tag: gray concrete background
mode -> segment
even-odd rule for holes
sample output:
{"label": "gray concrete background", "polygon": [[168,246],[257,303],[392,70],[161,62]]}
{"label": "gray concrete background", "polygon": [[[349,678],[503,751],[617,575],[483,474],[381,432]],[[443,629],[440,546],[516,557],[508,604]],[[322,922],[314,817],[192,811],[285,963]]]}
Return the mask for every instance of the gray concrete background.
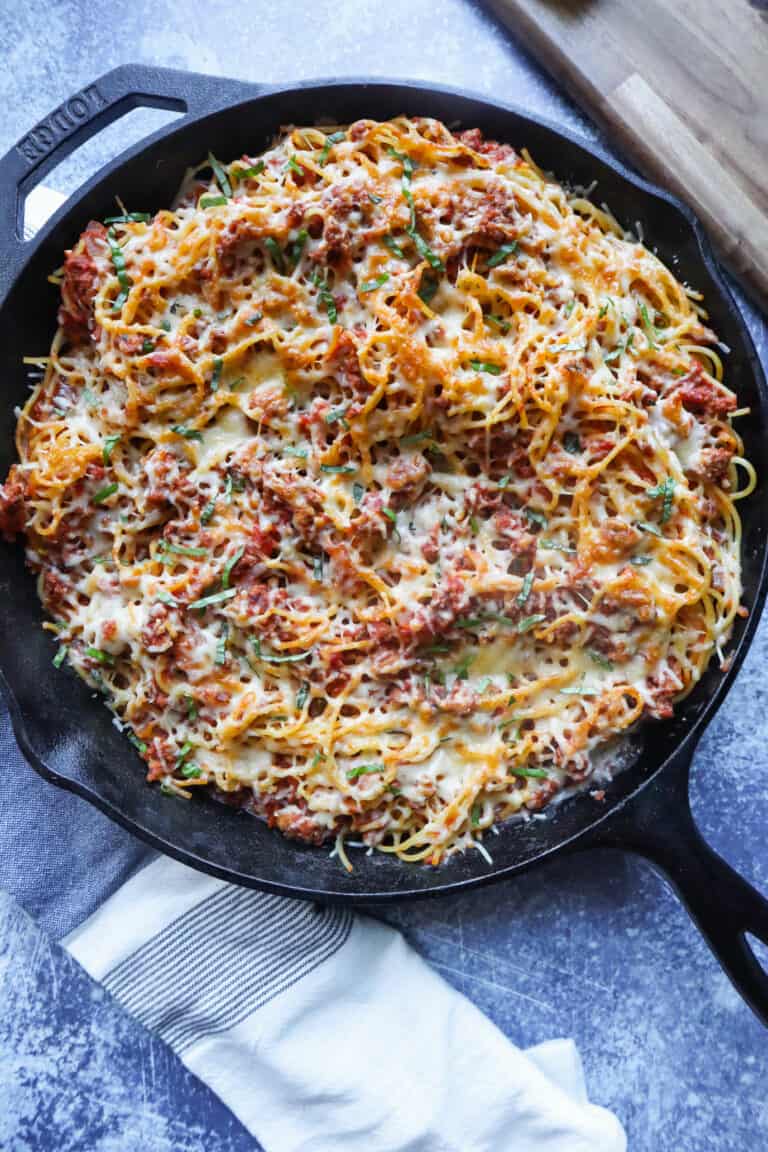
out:
{"label": "gray concrete background", "polygon": [[[584,1056],[591,1096],[616,1110],[629,1131],[632,1152],[757,1152],[768,1145],[767,1035],[734,993],[672,894],[647,865],[630,857],[604,852],[549,864],[519,882],[436,903],[399,909],[392,917],[440,971],[484,1009],[516,1043],[527,1044],[555,1035],[574,1035]],[[103,0],[13,3],[0,0],[0,150],[4,150],[68,95],[118,63],[137,60],[261,81],[368,74],[419,78],[472,87],[555,119],[594,139],[596,133],[480,6],[467,0],[359,0],[185,4],[177,0],[137,0],[129,6]],[[160,1044],[124,1016],[35,926],[9,898],[0,900],[0,1149],[94,1152],[195,1152],[204,1148],[238,1152],[257,1146],[223,1107]],[[692,790],[695,815],[713,846],[764,892],[768,892],[764,668],[768,654],[768,625],[764,623],[734,688],[696,754]],[[120,122],[48,178],[65,193],[97,164],[163,120],[163,114],[138,112]],[[766,324],[747,308],[753,332],[766,361]]]}

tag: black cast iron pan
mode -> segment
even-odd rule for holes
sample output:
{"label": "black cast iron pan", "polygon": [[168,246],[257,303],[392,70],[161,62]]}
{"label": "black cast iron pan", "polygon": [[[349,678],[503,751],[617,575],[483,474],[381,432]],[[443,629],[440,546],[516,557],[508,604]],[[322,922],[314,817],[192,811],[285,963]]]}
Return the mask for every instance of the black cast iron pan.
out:
{"label": "black cast iron pan", "polygon": [[[259,151],[282,123],[420,114],[482,128],[490,136],[529,148],[539,163],[574,185],[598,184],[597,194],[626,222],[640,221],[645,235],[680,278],[704,291],[713,326],[732,350],[727,358],[729,378],[754,415],[742,422],[747,455],[760,465],[758,490],[741,506],[744,522],[743,572],[748,618],[735,629],[732,664],[726,674],[711,668],[671,721],[641,728],[631,764],[612,781],[601,804],[585,793],[561,805],[547,819],[506,825],[492,843],[492,867],[476,851],[454,857],[437,870],[401,864],[383,856],[355,853],[353,874],[347,875],[325,851],[291,843],[253,819],[207,799],[184,804],[146,787],[142,763],[112,724],[110,715],[73,673],[52,670],[53,642],[40,628],[41,610],[20,546],[0,548],[0,662],[17,739],[30,764],[47,779],[84,797],[147,842],[184,862],[230,881],[302,898],[355,902],[395,900],[471,887],[515,874],[556,852],[609,844],[646,855],[672,881],[734,984],[764,1022],[768,1023],[768,980],[745,939],[748,932],[768,945],[768,903],[704,843],[692,819],[688,799],[688,771],[697,740],[723,699],[750,642],[766,592],[768,393],[757,355],[697,220],[679,202],[559,129],[496,102],[436,86],[387,81],[322,82],[275,88],[141,66],[124,66],[108,74],[68,100],[5,156],[0,163],[0,375],[4,392],[0,421],[0,475],[13,460],[14,409],[28,394],[22,355],[47,353],[54,326],[58,294],[45,278],[90,219],[110,214],[118,194],[131,209],[157,209],[170,203],[186,168],[212,149],[223,158]],[[69,200],[30,244],[20,240],[23,197],[63,156],[136,105],[174,109],[185,115],[109,164]]]}

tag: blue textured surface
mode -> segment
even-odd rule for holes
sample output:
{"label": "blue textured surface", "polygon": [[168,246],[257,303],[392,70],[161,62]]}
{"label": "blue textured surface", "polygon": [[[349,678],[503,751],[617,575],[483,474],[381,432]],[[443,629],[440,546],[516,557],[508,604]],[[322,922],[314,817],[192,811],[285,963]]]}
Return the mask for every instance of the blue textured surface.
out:
{"label": "blue textured surface", "polygon": [[[608,851],[551,863],[519,882],[440,902],[402,908],[390,915],[444,975],[472,998],[518,1043],[529,1044],[554,1035],[574,1035],[583,1055],[592,1098],[615,1109],[629,1131],[632,1152],[757,1152],[768,1145],[768,1037],[732,990],[672,894],[646,864]],[[594,129],[522,55],[496,23],[467,0],[376,0],[187,5],[177,0],[140,0],[119,9],[103,0],[15,4],[0,0],[0,29],[6,62],[0,76],[2,150],[71,92],[120,62],[134,59],[263,81],[368,73],[460,83],[520,104],[594,137]],[[125,1016],[10,900],[0,901],[0,1150],[82,1152],[239,1152],[257,1147],[222,1105],[161,1045]],[[126,837],[76,799],[57,795],[55,818],[50,818],[51,791],[14,757],[0,748],[4,779],[0,842],[22,866],[2,868],[3,882],[53,933],[116,878],[115,861],[126,862],[133,850]],[[764,689],[768,626],[765,622],[733,690],[696,754],[692,791],[696,817],[713,846],[763,891],[767,892]],[[92,165],[157,123],[157,113],[134,113],[48,178],[53,185],[69,191]],[[11,827],[7,800],[19,778],[27,783],[29,804]],[[747,311],[765,361],[768,343],[764,321]]]}

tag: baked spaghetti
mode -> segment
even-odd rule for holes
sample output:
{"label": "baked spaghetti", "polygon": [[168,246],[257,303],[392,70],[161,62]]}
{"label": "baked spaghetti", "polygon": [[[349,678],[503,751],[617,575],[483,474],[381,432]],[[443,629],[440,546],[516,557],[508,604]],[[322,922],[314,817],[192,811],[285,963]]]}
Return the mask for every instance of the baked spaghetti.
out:
{"label": "baked spaghetti", "polygon": [[54,664],[67,663],[102,695],[163,791],[182,798],[207,788],[262,816],[288,835],[318,844],[330,839],[346,867],[345,839],[433,865],[458,848],[483,846],[483,833],[507,817],[539,811],[563,790],[588,783],[600,795],[595,752],[645,716],[667,718],[715,655],[721,660],[740,604],[740,525],[735,503],[755,482],[730,420],[739,414],[698,297],[604,209],[542,172],[529,156],[468,131],[455,135],[436,120],[403,118],[334,128],[288,128],[266,153],[224,165],[212,157],[189,174],[173,208],[150,214],[125,211],[89,225],[53,280],[61,285],[60,326],[17,427],[18,460],[1,492],[0,523],[5,533],[26,532],[28,557],[59,644]]}

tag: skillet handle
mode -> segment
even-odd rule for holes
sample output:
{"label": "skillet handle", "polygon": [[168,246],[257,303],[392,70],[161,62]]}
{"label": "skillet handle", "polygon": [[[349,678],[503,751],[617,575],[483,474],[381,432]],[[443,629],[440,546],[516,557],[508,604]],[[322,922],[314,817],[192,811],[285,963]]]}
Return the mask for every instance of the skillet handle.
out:
{"label": "skillet handle", "polygon": [[0,161],[0,283],[9,284],[23,251],[23,204],[27,194],[57,164],[80,145],[127,112],[138,107],[162,108],[195,116],[214,111],[232,102],[252,96],[262,89],[255,84],[141,64],[126,64],[112,70],[74,94],[27,133]]}
{"label": "skillet handle", "polygon": [[591,843],[631,850],[649,860],[672,884],[714,954],[735,987],[764,1025],[768,1026],[768,976],[746,938],[748,933],[768,947],[768,901],[705,842],[693,818],[688,797],[688,771],[693,751],[690,747],[676,766],[671,765],[663,772],[664,781],[653,780],[628,803],[605,819]]}

